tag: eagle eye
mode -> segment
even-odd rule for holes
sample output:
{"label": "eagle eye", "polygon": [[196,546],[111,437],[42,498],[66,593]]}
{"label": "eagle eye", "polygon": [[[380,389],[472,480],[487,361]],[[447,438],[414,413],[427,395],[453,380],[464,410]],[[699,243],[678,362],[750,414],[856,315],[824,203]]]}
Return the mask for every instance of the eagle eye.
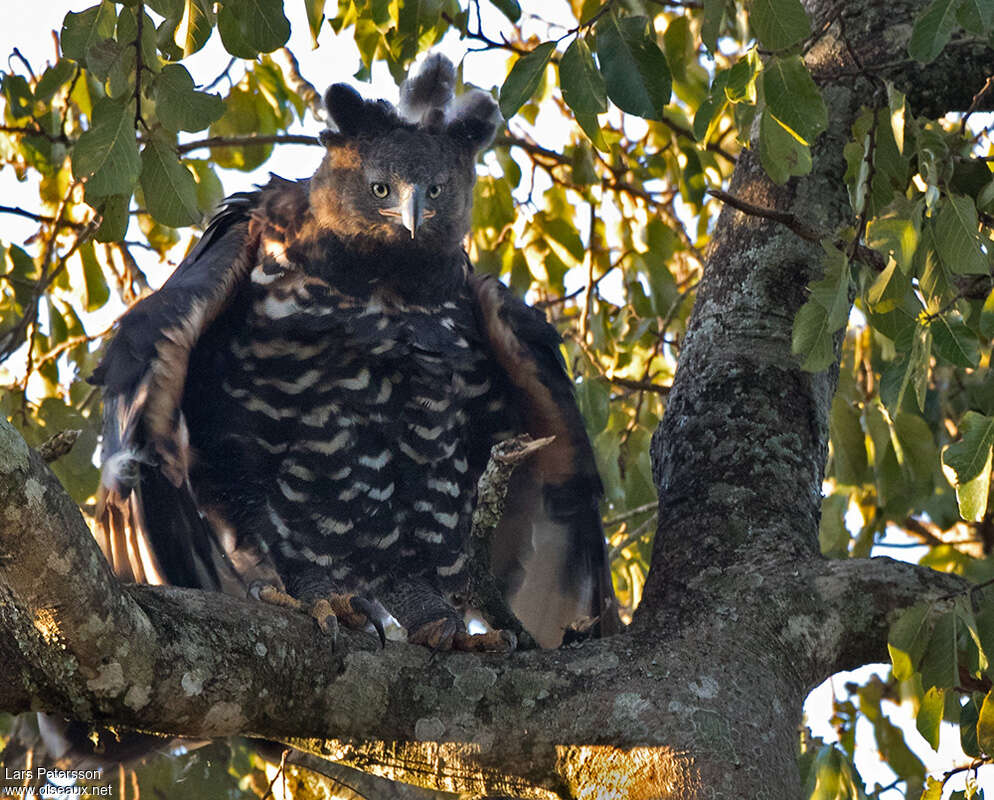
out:
{"label": "eagle eye", "polygon": [[441,194],[442,190],[441,185],[436,184],[430,186],[427,191],[427,197],[431,199],[435,199]]}
{"label": "eagle eye", "polygon": [[388,184],[380,182],[375,182],[371,184],[371,190],[374,196],[381,199],[386,198],[390,192],[390,188]]}

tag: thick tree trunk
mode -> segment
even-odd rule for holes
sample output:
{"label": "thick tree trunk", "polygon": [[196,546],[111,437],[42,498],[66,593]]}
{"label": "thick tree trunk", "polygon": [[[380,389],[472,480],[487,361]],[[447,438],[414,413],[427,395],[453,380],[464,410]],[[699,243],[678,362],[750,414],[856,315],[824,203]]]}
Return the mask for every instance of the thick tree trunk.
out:
{"label": "thick tree trunk", "polygon": [[[599,798],[796,798],[800,790],[795,756],[802,701],[809,689],[837,670],[885,659],[885,627],[896,608],[963,589],[961,579],[885,559],[827,562],[818,555],[817,530],[835,372],[805,374],[790,353],[791,326],[808,281],[819,269],[820,249],[773,223],[726,209],[719,221],[665,418],[652,446],[661,510],[650,578],[633,628],[623,635],[557,651],[525,651],[506,657],[451,654],[432,657],[424,648],[392,644],[380,652],[370,636],[346,635],[346,648],[334,653],[303,616],[259,604],[184,590],[120,586],[112,577],[81,518],[48,470],[5,422],[0,428],[0,709],[46,709],[88,720],[194,737],[246,734],[284,741],[361,769],[435,788],[484,796]],[[831,231],[850,220],[841,150],[860,105],[872,102],[879,84],[853,75],[901,58],[913,15],[925,4],[853,1],[813,48],[808,61],[823,86],[832,126],[817,143],[813,175],[778,188],[768,181],[751,152],[742,155],[729,192],[755,204],[789,212]],[[953,50],[926,70],[910,62],[889,68],[916,111],[963,107],[983,81],[986,64],[976,53]],[[808,2],[817,29],[837,2]]]}

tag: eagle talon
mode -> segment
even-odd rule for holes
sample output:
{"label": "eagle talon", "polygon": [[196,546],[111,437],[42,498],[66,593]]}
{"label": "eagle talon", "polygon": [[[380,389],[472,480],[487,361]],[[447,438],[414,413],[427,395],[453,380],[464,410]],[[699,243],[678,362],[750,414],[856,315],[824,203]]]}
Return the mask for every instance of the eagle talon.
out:
{"label": "eagle talon", "polygon": [[428,647],[432,652],[451,650],[457,633],[464,632],[461,620],[449,618],[442,618],[423,624],[408,636],[408,642]]}
{"label": "eagle talon", "polygon": [[365,616],[368,623],[372,625],[376,632],[380,641],[381,649],[385,649],[386,636],[383,624],[372,602],[367,599],[354,594],[349,600],[350,605],[356,613]]}

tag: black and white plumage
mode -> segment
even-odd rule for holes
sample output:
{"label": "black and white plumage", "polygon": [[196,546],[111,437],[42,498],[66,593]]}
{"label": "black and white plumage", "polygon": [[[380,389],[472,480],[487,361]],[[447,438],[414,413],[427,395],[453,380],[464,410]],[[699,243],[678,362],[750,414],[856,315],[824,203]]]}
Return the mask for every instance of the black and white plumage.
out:
{"label": "black and white plumage", "polygon": [[337,130],[321,134],[328,154],[312,179],[293,182],[274,177],[263,189],[230,197],[196,247],[162,288],[128,312],[92,380],[104,387],[105,419],[101,544],[119,574],[130,579],[242,593],[259,581],[302,599],[352,593],[385,607],[417,642],[456,647],[466,636],[453,598],[465,585],[468,534],[477,481],[494,442],[518,433],[557,437],[517,472],[491,559],[515,612],[541,645],[556,646],[566,626],[582,617],[601,617],[603,633],[617,625],[598,509],[601,486],[553,327],[494,280],[474,275],[461,245],[469,225],[477,153],[491,141],[499,118],[493,98],[478,90],[453,100],[454,69],[446,59],[434,56],[401,89],[403,116],[388,103],[366,101],[346,85],[331,86],[325,100]]}

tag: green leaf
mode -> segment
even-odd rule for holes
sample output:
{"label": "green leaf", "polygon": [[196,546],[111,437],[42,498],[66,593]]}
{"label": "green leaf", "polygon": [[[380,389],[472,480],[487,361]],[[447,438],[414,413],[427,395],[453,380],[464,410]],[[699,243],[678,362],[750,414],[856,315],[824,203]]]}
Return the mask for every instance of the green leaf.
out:
{"label": "green leaf", "polygon": [[[250,134],[275,134],[282,123],[272,106],[259,90],[257,77],[251,73],[230,91],[225,100],[225,114],[210,126],[209,135],[223,137],[242,136]],[[252,170],[265,162],[272,152],[273,145],[255,144],[243,147],[224,147],[212,148],[211,157],[218,167],[245,170]]]}
{"label": "green leaf", "polygon": [[980,647],[988,664],[988,676],[992,671],[994,664],[994,606],[985,600],[975,615],[977,634],[980,643]]}
{"label": "green leaf", "polygon": [[94,311],[102,307],[109,298],[109,288],[101,266],[95,252],[93,242],[86,242],[78,248],[78,253],[81,261],[84,279],[84,297],[83,306],[86,311]]}
{"label": "green leaf", "polygon": [[510,22],[517,23],[521,16],[522,11],[518,0],[490,0],[493,5],[504,14]]}
{"label": "green leaf", "polygon": [[829,558],[844,558],[848,556],[848,547],[851,536],[845,525],[845,514],[848,507],[849,499],[846,494],[833,494],[823,499],[822,510],[819,525],[819,542],[822,555]]}
{"label": "green leaf", "polygon": [[283,11],[283,0],[239,0],[235,2],[227,1],[222,8],[222,14],[229,12],[233,17],[242,40],[257,52],[268,53],[280,48],[288,41],[290,34],[290,24]]}
{"label": "green leaf", "polygon": [[315,48],[318,46],[318,37],[322,25],[324,21],[324,9],[326,0],[305,0],[305,6],[307,19],[312,41]]}
{"label": "green leaf", "polygon": [[729,102],[726,90],[730,73],[727,69],[717,72],[711,85],[707,99],[700,105],[695,114],[693,124],[694,136],[700,142],[705,142],[709,139]]}
{"label": "green leaf", "polygon": [[47,102],[64,86],[69,83],[77,68],[70,60],[60,59],[55,65],[46,69],[35,88],[35,99],[41,102]]}
{"label": "green leaf", "polygon": [[967,411],[960,422],[961,440],[947,447],[942,455],[946,476],[955,487],[962,517],[969,521],[981,521],[986,513],[991,478],[992,458],[992,447],[994,443],[994,419],[972,411]]}
{"label": "green leaf", "polygon": [[928,776],[926,779],[926,784],[920,800],[941,800],[944,784],[941,780]]}
{"label": "green leaf", "polygon": [[921,217],[923,209],[923,201],[912,202],[901,196],[868,223],[866,237],[868,246],[887,256],[892,255],[903,272],[908,275],[911,271],[914,254],[917,249],[921,235]]}
{"label": "green leaf", "polygon": [[604,76],[608,97],[623,111],[649,119],[660,120],[671,95],[671,81],[670,72],[665,56],[656,42],[651,22],[647,17],[626,17],[619,19],[612,12],[603,16],[597,24],[597,51],[601,71]]}
{"label": "green leaf", "polygon": [[186,68],[178,63],[164,66],[155,83],[156,114],[164,126],[173,132],[183,130],[192,132],[202,130],[224,114],[224,105],[219,95],[196,91],[192,78]]}
{"label": "green leaf", "polygon": [[929,639],[931,629],[929,625],[929,606],[925,604],[917,604],[907,609],[891,624],[888,636],[888,649],[893,667],[894,676],[899,680],[908,680],[914,675]]}
{"label": "green leaf", "polygon": [[949,446],[942,460],[955,471],[959,481],[968,481],[981,474],[985,463],[989,461],[991,448],[994,443],[994,418],[988,417],[973,411],[966,411],[960,423],[961,441]]}
{"label": "green leaf", "polygon": [[174,144],[161,136],[155,135],[142,151],[141,158],[142,169],[141,182],[147,210],[158,222],[173,227],[179,227],[198,222],[202,216],[197,204],[197,188],[192,174],[177,158]]}
{"label": "green leaf", "polygon": [[800,56],[794,56],[787,58],[773,58],[766,66],[762,74],[764,97],[771,114],[803,143],[810,144],[827,126],[827,109],[813,80]]}
{"label": "green leaf", "polygon": [[941,724],[943,718],[944,700],[944,691],[932,686],[923,696],[916,719],[916,728],[933,750],[938,750]]}
{"label": "green leaf", "polygon": [[917,324],[914,333],[910,350],[896,401],[894,405],[895,413],[901,408],[906,391],[909,385],[913,388],[919,409],[923,411],[927,390],[930,365],[930,357],[933,339],[931,326]]}
{"label": "green leaf", "polygon": [[926,690],[934,686],[944,690],[959,685],[959,665],[957,649],[957,618],[951,611],[940,615],[936,621],[921,661],[920,668],[923,686]]}
{"label": "green leaf", "polygon": [[933,351],[948,362],[957,366],[975,368],[979,366],[979,342],[974,334],[965,323],[959,320],[949,321],[942,315],[932,321],[931,326],[934,346]]}
{"label": "green leaf", "polygon": [[759,143],[761,164],[774,182],[783,185],[792,176],[801,176],[810,173],[813,166],[809,147],[801,142],[775,119],[766,107],[762,113],[760,121],[760,132]]}
{"label": "green leaf", "polygon": [[801,4],[800,0],[752,0],[749,21],[757,36],[765,48],[776,51],[784,49],[798,42],[810,33],[810,22],[807,14]]}
{"label": "green leaf", "polygon": [[197,188],[197,208],[208,212],[218,206],[223,199],[224,195],[223,187],[210,162],[204,159],[186,159],[186,165],[193,170],[195,180]]}
{"label": "green leaf", "polygon": [[102,242],[119,242],[124,239],[128,226],[129,221],[128,212],[131,195],[116,194],[107,196],[98,209],[102,217],[100,225],[95,233],[95,240]]}
{"label": "green leaf", "polygon": [[865,433],[860,422],[861,413],[837,393],[832,403],[830,419],[833,470],[836,481],[841,484],[854,486],[862,484],[865,478],[868,465]]}
{"label": "green leaf", "polygon": [[990,339],[994,339],[994,290],[987,297],[982,307],[981,312],[979,326],[981,334]]}
{"label": "green leaf", "polygon": [[31,116],[34,103],[34,95],[28,82],[23,76],[11,73],[3,74],[2,91],[7,103],[7,111],[13,119],[21,119]]}
{"label": "green leaf", "polygon": [[528,54],[518,58],[500,89],[499,98],[500,111],[505,119],[510,119],[524,103],[528,101],[538,87],[548,63],[555,49],[555,42],[544,42],[536,47]]}
{"label": "green leaf", "polygon": [[141,167],[134,129],[134,120],[132,107],[104,98],[94,106],[93,125],[81,135],[72,152],[73,173],[78,179],[87,178],[86,190],[88,195],[99,197],[115,194],[130,194],[139,175]]}
{"label": "green leaf", "polygon": [[957,11],[957,19],[966,30],[978,36],[983,36],[989,32],[994,24],[994,4],[988,0],[964,0]]}
{"label": "green leaf", "polygon": [[755,103],[757,98],[756,83],[757,70],[760,65],[755,47],[746,55],[740,58],[731,68],[728,72],[728,82],[725,91],[727,99],[734,103],[746,102]]}
{"label": "green leaf", "polygon": [[701,39],[710,54],[714,54],[717,49],[717,42],[725,12],[726,0],[703,0],[703,18],[701,26]]}
{"label": "green leaf", "polygon": [[987,275],[990,270],[988,259],[981,250],[978,234],[978,218],[973,199],[966,196],[950,194],[942,203],[933,228],[935,245],[943,264],[954,274]]}
{"label": "green leaf", "polygon": [[980,709],[977,726],[978,745],[983,752],[989,755],[994,754],[994,690],[991,690],[985,697]]}
{"label": "green leaf", "polygon": [[69,12],[64,19],[60,37],[62,52],[65,56],[77,61],[85,62],[89,48],[101,40],[113,36],[117,16],[113,2],[104,0],[99,4],[78,13]]}
{"label": "green leaf", "polygon": [[912,58],[927,64],[936,58],[948,42],[957,25],[956,16],[956,9],[962,0],[934,0],[931,4],[915,21],[908,47],[908,51]]}
{"label": "green leaf", "polygon": [[907,109],[904,94],[888,82],[887,84],[889,119],[893,138],[899,152],[904,154],[904,141]]}
{"label": "green leaf", "polygon": [[979,747],[977,733],[977,727],[979,720],[979,703],[974,697],[970,697],[962,707],[960,713],[960,743],[964,753],[969,756],[979,758],[981,754]]}
{"label": "green leaf", "polygon": [[577,36],[562,56],[559,66],[560,85],[564,100],[575,113],[601,113],[607,110],[606,89],[604,79],[598,70],[589,47],[583,38]]}
{"label": "green leaf", "polygon": [[849,311],[849,266],[847,256],[834,245],[822,242],[826,254],[823,260],[824,274],[822,278],[810,284],[810,298],[800,309],[794,321],[792,339],[792,352],[803,356],[802,367],[805,371],[816,372],[825,369],[835,360],[834,333],[845,325]]}

